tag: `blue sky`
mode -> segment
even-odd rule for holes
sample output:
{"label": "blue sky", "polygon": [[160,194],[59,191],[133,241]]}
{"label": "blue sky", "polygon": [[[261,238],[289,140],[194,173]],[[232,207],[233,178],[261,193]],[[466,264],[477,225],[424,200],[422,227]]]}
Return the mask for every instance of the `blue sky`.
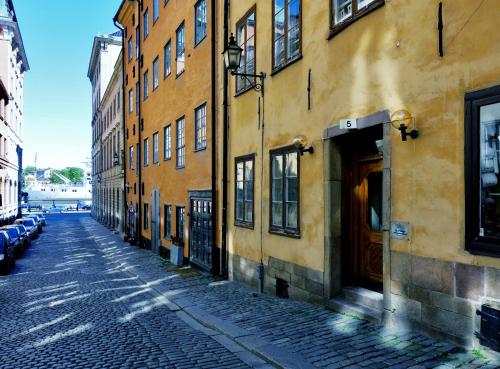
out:
{"label": "blue sky", "polygon": [[24,166],[34,164],[35,153],[38,153],[38,167],[47,167],[82,166],[86,158],[90,158],[91,146],[91,86],[86,74],[94,35],[112,32],[116,30],[112,20],[120,4],[121,0],[89,0],[85,1],[67,0],[13,0],[31,70],[25,74],[24,127]]}

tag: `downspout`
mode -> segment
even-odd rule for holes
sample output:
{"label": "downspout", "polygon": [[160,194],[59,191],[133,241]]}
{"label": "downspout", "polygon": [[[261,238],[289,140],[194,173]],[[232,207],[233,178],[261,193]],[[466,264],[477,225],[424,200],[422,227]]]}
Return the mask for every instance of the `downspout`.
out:
{"label": "downspout", "polygon": [[142,33],[141,24],[142,14],[141,14],[143,5],[142,0],[137,0],[138,6],[138,16],[137,22],[139,31],[138,36],[139,41],[138,44],[138,62],[137,66],[138,80],[138,85],[139,87],[137,92],[138,106],[138,119],[137,123],[138,139],[138,146],[137,155],[138,163],[137,167],[138,173],[138,189],[139,193],[138,200],[139,205],[138,214],[137,234],[138,238],[138,243],[139,247],[143,247],[142,238],[142,155],[141,157],[142,149],[142,125],[141,116],[142,118],[141,109],[142,104],[141,97],[141,61],[142,57],[141,48],[141,37]]}
{"label": "downspout", "polygon": [[123,187],[122,206],[123,206],[121,214],[121,229],[122,235],[126,235],[126,227],[127,203],[126,193],[127,189],[126,182],[127,184],[127,177],[125,161],[126,155],[126,139],[125,110],[125,69],[126,65],[125,62],[126,58],[125,41],[125,37],[124,28],[121,27],[115,17],[113,20],[114,24],[122,33],[122,94],[121,92],[122,98],[122,153],[123,153],[121,162],[122,166],[123,174]]}
{"label": "downspout", "polygon": [[[229,128],[228,105],[228,72],[225,67],[223,70],[223,146],[222,159],[223,163],[222,174],[222,225],[220,265],[221,275],[228,275],[227,260],[227,213],[228,183],[228,132]],[[224,26],[223,37],[224,49],[228,43],[229,35],[229,22],[230,0],[224,0]]]}
{"label": "downspout", "polygon": [[[213,0],[211,3],[211,31],[212,35],[211,40],[211,89],[211,143],[212,147],[211,166],[212,212],[212,250],[216,250],[214,246],[217,241],[217,192],[217,146],[216,121],[217,117],[216,110],[216,86],[217,82],[216,75],[217,60],[216,55],[216,44],[217,46],[216,37],[217,37],[216,30],[216,7],[217,1]],[[222,276],[222,265],[219,265],[219,272]]]}

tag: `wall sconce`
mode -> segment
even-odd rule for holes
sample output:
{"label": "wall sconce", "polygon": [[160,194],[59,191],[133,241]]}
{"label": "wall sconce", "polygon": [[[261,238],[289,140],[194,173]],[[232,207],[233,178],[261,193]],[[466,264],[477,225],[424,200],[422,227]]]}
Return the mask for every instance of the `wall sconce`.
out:
{"label": "wall sconce", "polygon": [[[394,128],[398,129],[401,133],[401,137],[403,142],[407,141],[408,136],[412,138],[412,139],[416,139],[419,135],[418,131],[415,127],[415,119],[408,110],[398,110],[391,115],[391,123]],[[412,122],[412,129],[408,133],[409,126],[405,123],[410,121]],[[398,124],[398,126],[395,126],[394,123]]]}
{"label": "wall sconce", "polygon": [[310,154],[314,154],[314,149],[312,145],[307,148],[305,148],[307,145],[307,139],[304,135],[299,135],[295,137],[294,138],[292,142],[293,146],[300,152],[301,156],[303,156],[305,152],[309,152]]}

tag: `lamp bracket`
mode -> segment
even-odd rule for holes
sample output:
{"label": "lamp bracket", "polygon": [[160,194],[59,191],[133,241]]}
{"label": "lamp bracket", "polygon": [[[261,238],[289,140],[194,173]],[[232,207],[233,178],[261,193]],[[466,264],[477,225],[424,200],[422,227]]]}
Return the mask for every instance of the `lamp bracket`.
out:
{"label": "lamp bracket", "polygon": [[[246,79],[253,87],[254,90],[260,92],[263,96],[264,94],[264,80],[266,77],[266,73],[262,72],[258,74],[253,74],[241,73],[233,71],[231,71],[231,75],[241,77],[242,79]],[[259,83],[255,83],[249,78],[259,78],[260,82]]]}

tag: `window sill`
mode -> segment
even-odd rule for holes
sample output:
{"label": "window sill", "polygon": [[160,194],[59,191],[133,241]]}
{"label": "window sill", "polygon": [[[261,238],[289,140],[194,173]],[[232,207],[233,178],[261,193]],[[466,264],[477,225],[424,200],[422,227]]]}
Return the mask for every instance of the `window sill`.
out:
{"label": "window sill", "polygon": [[295,57],[287,61],[286,63],[276,67],[274,67],[270,75],[273,76],[277,74],[288,67],[289,66],[297,62],[302,59],[302,54],[300,54]]}
{"label": "window sill", "polygon": [[170,161],[171,159],[171,157],[167,158],[164,158],[163,161]]}
{"label": "window sill", "polygon": [[246,228],[244,229],[254,230],[254,224],[252,223],[247,223],[235,221],[234,224],[235,227]]}
{"label": "window sill", "polygon": [[195,40],[194,47],[195,48],[200,44],[207,38],[207,34],[205,34],[197,43]]}
{"label": "window sill", "polygon": [[272,234],[296,239],[300,239],[301,237],[300,231],[292,233],[293,232],[288,232],[281,229],[280,230],[271,228],[270,230],[269,228],[269,233]]}
{"label": "window sill", "polygon": [[170,76],[172,74],[170,73],[166,74],[168,75],[164,75],[163,79],[164,77],[164,80]]}
{"label": "window sill", "polygon": [[180,78],[184,73],[185,71],[185,69],[183,70],[178,74],[176,72],[176,79]]}
{"label": "window sill", "polygon": [[466,251],[473,255],[500,258],[500,249],[497,244],[493,244],[488,242],[477,241],[473,241],[471,246],[467,247],[466,246]]}
{"label": "window sill", "polygon": [[379,8],[385,4],[385,0],[377,0],[362,10],[360,11],[336,25],[331,24],[329,35],[327,39],[329,40],[342,31],[347,28],[361,18],[367,15],[373,11]]}
{"label": "window sill", "polygon": [[176,170],[181,170],[185,168],[185,166],[176,166]]}
{"label": "window sill", "polygon": [[207,147],[205,145],[204,147],[198,148],[197,148],[193,151],[196,153],[204,151],[206,151]]}

